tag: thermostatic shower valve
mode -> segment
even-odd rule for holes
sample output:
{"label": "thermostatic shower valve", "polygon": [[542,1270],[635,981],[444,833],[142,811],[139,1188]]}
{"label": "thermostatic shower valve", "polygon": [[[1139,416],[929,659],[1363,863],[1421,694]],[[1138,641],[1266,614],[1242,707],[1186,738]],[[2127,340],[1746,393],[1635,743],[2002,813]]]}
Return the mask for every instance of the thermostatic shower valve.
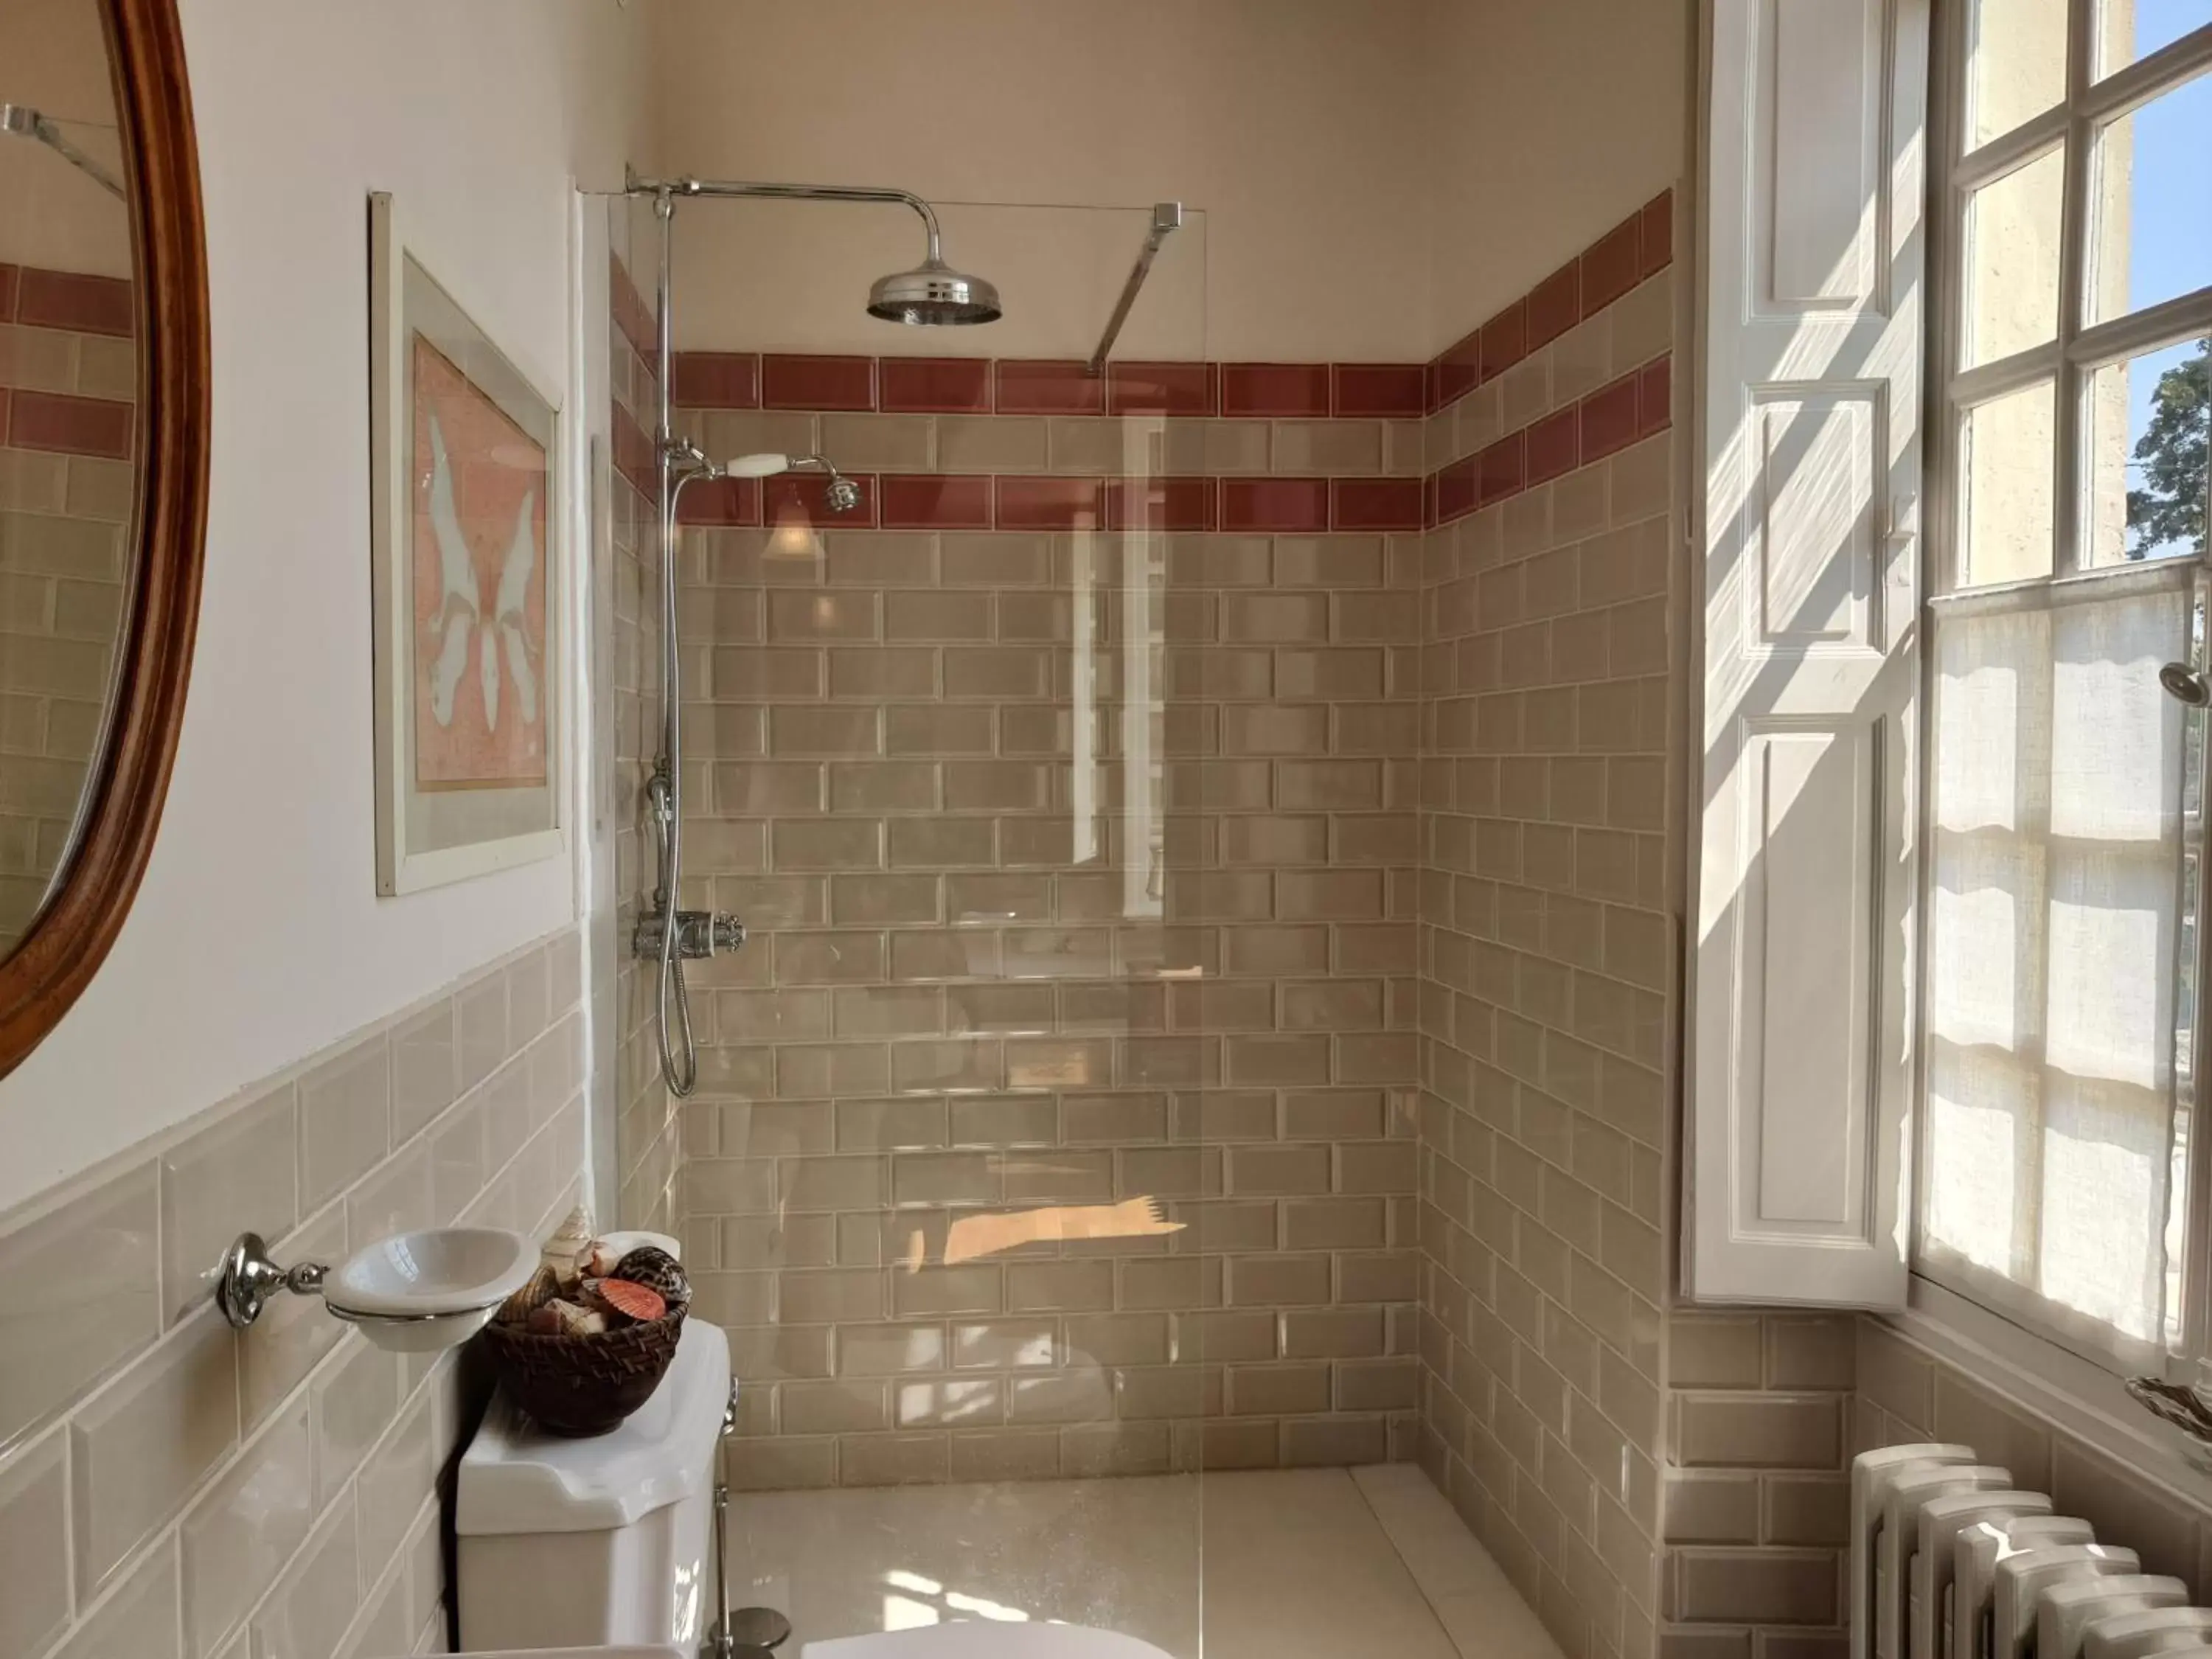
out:
{"label": "thermostatic shower valve", "polygon": [[[676,913],[674,957],[682,960],[701,960],[736,951],[745,944],[747,934],[744,921],[731,914],[699,910],[680,910]],[[665,921],[663,913],[656,911],[639,916],[633,939],[633,953],[641,959],[657,962],[660,958]]]}

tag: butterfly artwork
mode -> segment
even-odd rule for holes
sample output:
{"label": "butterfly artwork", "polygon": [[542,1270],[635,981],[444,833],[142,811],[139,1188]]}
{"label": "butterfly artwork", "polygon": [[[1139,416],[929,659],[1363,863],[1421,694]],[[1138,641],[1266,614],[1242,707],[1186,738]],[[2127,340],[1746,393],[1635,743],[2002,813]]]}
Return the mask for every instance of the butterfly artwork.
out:
{"label": "butterfly artwork", "polygon": [[548,453],[448,358],[418,335],[413,350],[414,755],[416,787],[426,790],[516,787],[545,783],[548,763],[544,710],[546,659],[545,578]]}

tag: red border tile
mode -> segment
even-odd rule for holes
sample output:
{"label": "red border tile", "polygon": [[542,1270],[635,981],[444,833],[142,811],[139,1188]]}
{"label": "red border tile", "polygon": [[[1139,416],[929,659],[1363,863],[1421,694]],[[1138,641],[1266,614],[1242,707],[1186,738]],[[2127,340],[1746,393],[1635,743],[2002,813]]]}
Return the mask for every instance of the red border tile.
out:
{"label": "red border tile", "polygon": [[1108,412],[1111,414],[1155,413],[1195,416],[1213,416],[1219,405],[1218,365],[1194,362],[1117,362],[1108,364]]}
{"label": "red border tile", "polygon": [[1000,476],[994,479],[995,517],[997,528],[1012,530],[1062,530],[1080,527],[1103,527],[1105,522],[1106,481],[1096,478]]}
{"label": "red border tile", "polygon": [[1532,351],[1545,346],[1577,325],[1582,319],[1580,308],[1580,265],[1578,260],[1571,262],[1531,290],[1527,301],[1528,345]]}
{"label": "red border tile", "polygon": [[1529,354],[1526,297],[1513,302],[1483,325],[1480,333],[1480,380],[1486,384],[1522,361]]}
{"label": "red border tile", "polygon": [[994,480],[988,475],[884,475],[879,481],[879,521],[884,529],[990,529],[994,524]]}
{"label": "red border tile", "polygon": [[131,456],[134,406],[129,403],[15,388],[12,394],[9,441],[13,447],[118,459]]}
{"label": "red border tile", "polygon": [[19,267],[12,264],[0,263],[0,322],[13,321],[19,281]]}
{"label": "red border tile", "polygon": [[1220,409],[1224,416],[1284,417],[1327,417],[1331,411],[1331,379],[1329,365],[1322,363],[1246,362],[1221,365]]}
{"label": "red border tile", "polygon": [[135,335],[137,304],[133,283],[126,279],[22,266],[19,270],[15,320],[21,324],[122,337]]}
{"label": "red border tile", "polygon": [[1324,478],[1265,478],[1225,477],[1219,480],[1219,526],[1225,532],[1319,532],[1330,529],[1329,482]]}
{"label": "red border tile", "polygon": [[1581,459],[1584,465],[1619,451],[1634,441],[1638,434],[1638,375],[1632,372],[1584,397],[1579,406]]}
{"label": "red border tile", "polygon": [[10,411],[11,396],[9,389],[0,386],[0,447],[6,447],[9,441]]}
{"label": "red border tile", "polygon": [[1640,279],[1638,211],[1595,243],[1581,256],[1582,316],[1589,318],[1631,291]]}
{"label": "red border tile", "polygon": [[1674,222],[1674,198],[1671,188],[1645,205],[1639,214],[1639,276],[1646,279],[1671,264]]}
{"label": "red border tile", "polygon": [[1468,455],[1448,465],[1434,476],[1436,488],[1431,513],[1437,523],[1448,523],[1474,511],[1479,504],[1478,457]]}
{"label": "red border tile", "polygon": [[760,480],[746,478],[706,481],[688,487],[678,501],[678,523],[689,526],[758,526],[762,521]]}
{"label": "red border tile", "polygon": [[761,407],[764,409],[844,411],[866,411],[874,408],[875,361],[872,357],[764,353],[761,359]]}
{"label": "red border tile", "polygon": [[1340,478],[1331,481],[1332,526],[1337,531],[1389,532],[1421,529],[1425,514],[1425,492],[1420,480],[1409,478]]}
{"label": "red border tile", "polygon": [[617,325],[635,351],[650,363],[656,362],[658,352],[657,332],[653,314],[622,259],[610,252],[611,312]]}
{"label": "red border tile", "polygon": [[798,520],[824,528],[861,529],[877,527],[878,490],[876,479],[869,474],[846,475],[860,490],[860,503],[848,514],[832,511],[826,499],[830,479],[820,472],[782,472],[763,481],[762,521],[769,526]]}
{"label": "red border tile", "polygon": [[1417,418],[1426,411],[1425,365],[1402,363],[1340,363],[1331,365],[1333,413],[1339,417]]}
{"label": "red border tile", "polygon": [[1480,328],[1455,343],[1435,360],[1431,367],[1432,410],[1446,407],[1480,385],[1482,379],[1480,366]]}
{"label": "red border tile", "polygon": [[1638,371],[1637,396],[1638,411],[1637,434],[1639,439],[1667,428],[1671,424],[1671,356],[1662,356]]}
{"label": "red border tile", "polygon": [[1006,414],[1103,414],[1106,380],[1089,375],[1085,363],[1070,360],[1000,360],[994,364],[996,413]]}
{"label": "red border tile", "polygon": [[1525,433],[1518,430],[1489,445],[1476,456],[1479,505],[1487,506],[1516,494],[1525,488]]}
{"label": "red border tile", "polygon": [[657,492],[656,465],[652,441],[629,410],[618,404],[614,407],[611,422],[612,460],[617,471],[650,500]]}
{"label": "red border tile", "polygon": [[1108,528],[1116,530],[1140,527],[1169,532],[1204,532],[1218,527],[1216,478],[1200,476],[1115,479],[1110,482],[1107,499]]}
{"label": "red border tile", "polygon": [[878,405],[884,412],[916,413],[988,413],[992,409],[991,362],[985,358],[923,357],[884,357],[877,361]]}
{"label": "red border tile", "polygon": [[1577,408],[1570,404],[1538,421],[1526,429],[1526,485],[1530,488],[1571,471],[1579,465],[1579,419]]}
{"label": "red border tile", "polygon": [[756,354],[685,351],[671,354],[671,394],[673,404],[679,407],[750,410],[760,407],[760,361]]}

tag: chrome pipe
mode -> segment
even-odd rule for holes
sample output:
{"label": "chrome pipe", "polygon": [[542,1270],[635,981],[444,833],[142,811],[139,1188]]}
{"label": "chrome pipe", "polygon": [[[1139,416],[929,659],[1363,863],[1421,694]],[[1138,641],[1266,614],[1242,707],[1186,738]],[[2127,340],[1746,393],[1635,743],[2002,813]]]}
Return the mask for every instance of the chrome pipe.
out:
{"label": "chrome pipe", "polygon": [[661,751],[649,791],[660,853],[657,906],[663,919],[657,959],[656,1022],[659,1055],[666,1087],[679,1099],[691,1095],[697,1084],[697,1060],[678,942],[683,823],[683,777],[680,711],[677,511],[682,487],[700,473],[689,467],[680,477],[676,469],[682,456],[672,428],[672,293],[673,201],[672,191],[661,186],[653,191],[659,232],[659,263],[656,283],[656,432],[663,613],[662,671],[663,732]]}
{"label": "chrome pipe", "polygon": [[1086,365],[1087,374],[1094,379],[1103,375],[1109,357],[1167,236],[1182,227],[1184,210],[1180,202],[1155,203],[1147,236],[1103,331],[1100,343]]}
{"label": "chrome pipe", "polygon": [[703,180],[689,175],[669,180],[644,179],[632,173],[628,179],[629,192],[658,195],[663,191],[684,197],[818,201],[905,205],[921,216],[927,228],[929,259],[941,258],[941,239],[938,220],[931,205],[920,196],[897,188],[742,181]]}

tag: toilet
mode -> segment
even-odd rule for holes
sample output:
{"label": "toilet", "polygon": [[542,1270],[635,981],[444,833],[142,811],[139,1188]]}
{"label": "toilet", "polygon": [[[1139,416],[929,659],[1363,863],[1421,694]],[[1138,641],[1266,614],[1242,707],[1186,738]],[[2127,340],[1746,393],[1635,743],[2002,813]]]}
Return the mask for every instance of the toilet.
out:
{"label": "toilet", "polygon": [[[499,1395],[459,1463],[455,1501],[456,1590],[463,1654],[491,1659],[519,1650],[623,1650],[696,1655],[718,1613],[713,1524],[716,1451],[735,1393],[725,1333],[702,1320],[687,1321],[668,1373],[648,1402],[610,1434],[582,1439],[555,1437],[539,1429]],[[1062,1625],[985,1620],[811,1641],[798,1650],[803,1659],[1169,1659],[1158,1647],[1119,1633]],[[561,1659],[558,1652],[538,1651],[530,1659]]]}
{"label": "toilet", "polygon": [[611,1433],[581,1439],[550,1435],[497,1395],[459,1464],[455,1499],[456,1590],[462,1649],[471,1651],[665,1644],[695,1652],[714,1614],[712,1510],[716,1450],[732,1393],[727,1339],[718,1326],[689,1319],[665,1377],[646,1404]]}

